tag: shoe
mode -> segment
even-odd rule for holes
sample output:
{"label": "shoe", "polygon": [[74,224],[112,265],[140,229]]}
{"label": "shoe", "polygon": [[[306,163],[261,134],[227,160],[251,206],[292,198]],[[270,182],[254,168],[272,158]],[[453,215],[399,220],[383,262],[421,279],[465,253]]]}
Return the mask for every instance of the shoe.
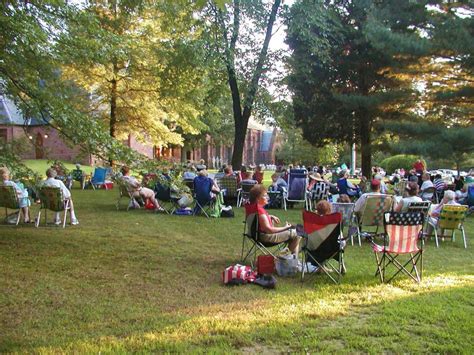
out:
{"label": "shoe", "polygon": [[71,225],[79,225],[79,221],[76,219],[75,219],[71,221]]}
{"label": "shoe", "polygon": [[155,208],[154,211],[157,212],[165,212],[165,209],[161,207],[157,207],[159,208]]}
{"label": "shoe", "polygon": [[55,220],[54,223],[56,225],[61,225],[62,221],[61,223],[61,220]]}

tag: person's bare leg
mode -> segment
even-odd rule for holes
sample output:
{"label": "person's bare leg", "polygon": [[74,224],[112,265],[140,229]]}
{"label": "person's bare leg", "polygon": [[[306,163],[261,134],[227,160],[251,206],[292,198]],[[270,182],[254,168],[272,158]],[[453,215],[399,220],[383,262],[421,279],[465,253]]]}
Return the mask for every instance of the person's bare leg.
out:
{"label": "person's bare leg", "polygon": [[73,200],[71,199],[69,199],[70,215],[71,223],[78,222],[77,218],[75,214]]}
{"label": "person's bare leg", "polygon": [[24,219],[24,223],[29,223],[31,220],[28,206],[26,206],[21,208],[23,215]]}

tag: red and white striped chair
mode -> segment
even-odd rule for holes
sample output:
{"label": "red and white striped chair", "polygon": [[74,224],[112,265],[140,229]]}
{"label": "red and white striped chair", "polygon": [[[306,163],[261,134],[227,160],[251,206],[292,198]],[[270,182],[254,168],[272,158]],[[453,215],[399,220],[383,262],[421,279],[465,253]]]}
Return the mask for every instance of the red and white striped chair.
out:
{"label": "red and white striped chair", "polygon": [[[415,282],[420,282],[422,278],[423,266],[422,260],[423,250],[422,228],[423,226],[424,216],[422,212],[402,213],[390,212],[384,214],[384,245],[372,244],[373,250],[376,256],[377,268],[376,276],[379,275],[381,282],[389,282],[401,272],[412,278]],[[386,281],[386,270],[389,265],[393,265],[397,271]],[[418,270],[417,265],[419,261],[420,269]],[[407,266],[412,267],[409,272]]]}

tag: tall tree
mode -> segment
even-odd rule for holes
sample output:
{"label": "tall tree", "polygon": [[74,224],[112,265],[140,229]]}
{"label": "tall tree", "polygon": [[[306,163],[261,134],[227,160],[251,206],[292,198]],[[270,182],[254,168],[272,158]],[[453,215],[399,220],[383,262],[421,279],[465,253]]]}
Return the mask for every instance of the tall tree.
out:
{"label": "tall tree", "polygon": [[[241,167],[245,139],[249,120],[251,115],[262,75],[268,68],[268,60],[269,46],[272,35],[273,28],[280,10],[281,0],[274,0],[270,2],[260,1],[247,1],[233,0],[231,4],[221,5],[211,2],[211,13],[213,17],[217,36],[218,49],[225,65],[232,101],[234,125],[234,148],[232,158],[232,166]],[[259,31],[263,31],[263,40],[259,40]]]}
{"label": "tall tree", "polygon": [[[288,21],[288,32],[287,41],[293,51],[290,63],[291,72],[288,85],[293,92],[294,109],[296,121],[303,129],[304,136],[312,143],[321,146],[332,140],[349,143],[356,142],[360,144],[361,150],[363,175],[371,174],[371,147],[376,126],[383,120],[404,117],[410,113],[406,111],[408,101],[412,102],[414,92],[409,81],[400,74],[405,67],[418,59],[425,50],[427,40],[423,38],[423,31],[430,26],[425,6],[429,1],[381,1],[366,0],[356,1],[338,0],[334,1],[312,0],[302,0],[293,5]],[[391,43],[396,50],[386,50],[383,43]]]}

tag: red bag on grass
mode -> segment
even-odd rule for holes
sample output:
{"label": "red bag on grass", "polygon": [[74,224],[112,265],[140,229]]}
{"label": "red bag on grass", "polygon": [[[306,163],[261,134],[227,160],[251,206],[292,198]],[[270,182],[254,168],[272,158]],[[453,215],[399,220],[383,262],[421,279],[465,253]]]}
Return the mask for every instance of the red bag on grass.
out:
{"label": "red bag on grass", "polygon": [[150,210],[154,210],[155,208],[154,204],[152,203],[150,199],[147,199],[146,203],[145,204],[145,209]]}
{"label": "red bag on grass", "polygon": [[258,274],[262,275],[267,274],[272,274],[275,270],[275,261],[273,256],[271,255],[259,255],[257,258],[257,268]]}
{"label": "red bag on grass", "polygon": [[236,285],[254,282],[256,278],[256,272],[254,272],[250,266],[246,266],[237,264],[236,265],[232,265],[226,268],[222,274],[222,279],[224,284],[229,285]]}

